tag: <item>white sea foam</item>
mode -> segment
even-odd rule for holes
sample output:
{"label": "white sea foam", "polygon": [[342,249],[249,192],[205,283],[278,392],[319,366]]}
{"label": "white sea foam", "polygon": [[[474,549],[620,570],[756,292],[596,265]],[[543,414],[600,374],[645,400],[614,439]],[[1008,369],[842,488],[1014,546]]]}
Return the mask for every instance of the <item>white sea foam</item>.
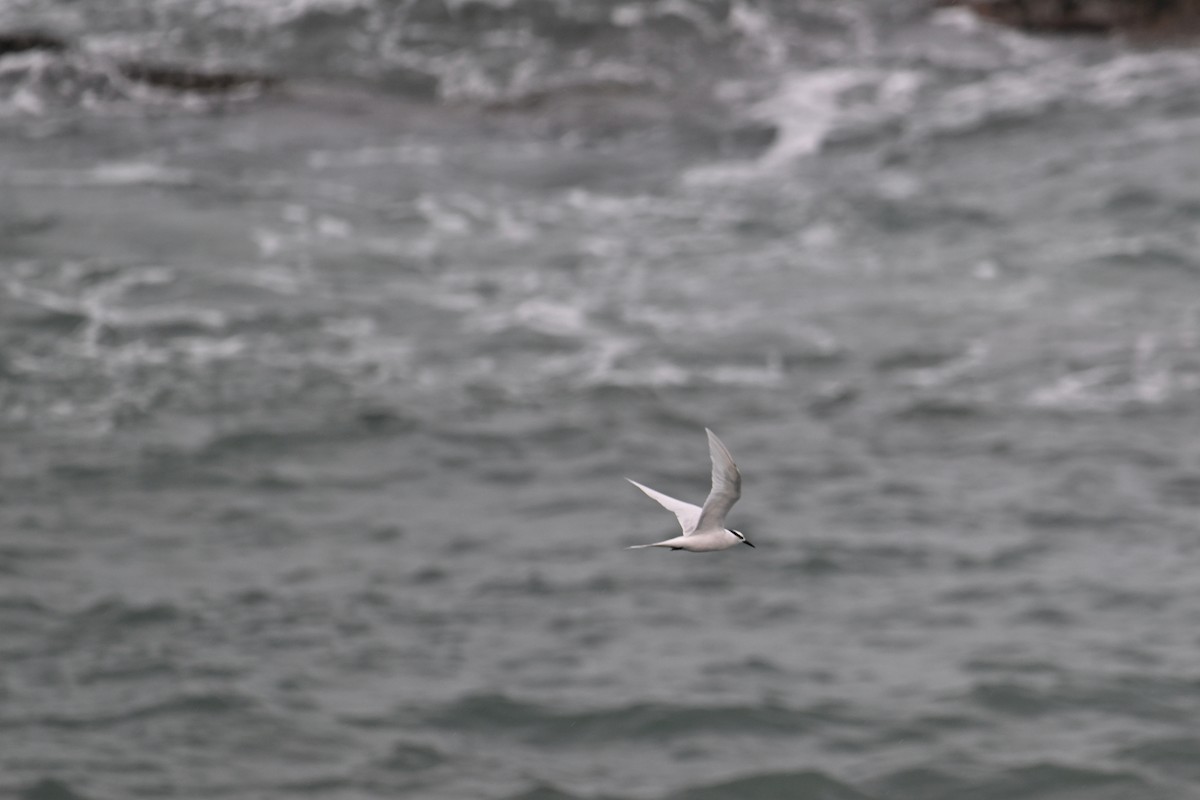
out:
{"label": "white sea foam", "polygon": [[114,162],[101,164],[85,169],[21,169],[0,173],[0,183],[18,186],[101,187],[140,186],[164,186],[168,187],[187,186],[194,183],[195,175],[187,169],[173,168],[150,162]]}

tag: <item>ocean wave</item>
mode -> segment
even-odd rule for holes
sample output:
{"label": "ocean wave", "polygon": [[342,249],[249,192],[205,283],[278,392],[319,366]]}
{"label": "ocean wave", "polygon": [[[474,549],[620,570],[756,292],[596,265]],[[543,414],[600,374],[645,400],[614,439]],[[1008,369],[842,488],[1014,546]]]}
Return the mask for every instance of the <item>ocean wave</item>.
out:
{"label": "ocean wave", "polygon": [[1049,506],[1027,509],[1022,516],[1025,524],[1035,529],[1076,529],[1093,530],[1114,529],[1125,530],[1132,524],[1137,524],[1140,520],[1136,517],[1111,508],[1097,508],[1094,503],[1084,506],[1060,502]]}
{"label": "ocean wave", "polygon": [[439,728],[482,733],[501,728],[533,743],[569,746],[583,743],[651,739],[657,740],[709,734],[728,735],[739,733],[779,736],[801,736],[828,725],[851,724],[837,705],[819,706],[798,710],[776,705],[712,707],[671,705],[662,703],[641,703],[619,708],[566,712],[496,694],[476,694],[450,703],[440,708],[415,713],[422,722]]}
{"label": "ocean wave", "polygon": [[985,399],[961,395],[941,394],[912,399],[891,412],[894,419],[904,421],[973,421],[988,414],[990,409]]}
{"label": "ocean wave", "polygon": [[1101,679],[1086,679],[1055,674],[1021,681],[1012,680],[979,683],[970,690],[968,699],[977,706],[1006,715],[1021,717],[1046,717],[1071,711],[1083,713],[1105,714],[1159,722],[1178,723],[1188,719],[1197,682],[1184,678],[1127,674]]}
{"label": "ocean wave", "polygon": [[[2,595],[0,599],[0,615],[44,617],[54,613],[51,609],[35,598],[30,596],[22,596]],[[0,552],[0,559],[9,558],[20,558],[22,553],[18,549],[6,549]]]}
{"label": "ocean wave", "polygon": [[70,170],[64,169],[8,170],[0,178],[0,185],[19,187],[50,187],[63,188],[148,186],[169,187],[185,187],[194,185],[196,178],[189,170],[168,167],[149,161],[104,162],[86,169]]}
{"label": "ocean wave", "polygon": [[0,718],[0,728],[13,728],[24,729],[40,727],[67,730],[96,730],[166,718],[181,720],[199,717],[238,715],[256,707],[258,703],[249,696],[233,692],[213,691],[209,692],[185,692],[159,700],[125,708],[93,713],[45,713],[29,715],[19,718]]}
{"label": "ocean wave", "polygon": [[421,743],[406,741],[398,741],[392,745],[386,756],[377,762],[381,768],[399,771],[409,774],[420,771],[431,769],[444,763],[448,760],[448,756],[437,748]]}
{"label": "ocean wave", "polygon": [[1122,800],[1133,797],[1154,800],[1174,797],[1173,788],[1148,780],[1137,772],[1107,769],[1084,765],[1070,765],[1047,761],[1018,764],[1001,768],[989,768],[974,762],[950,771],[941,765],[907,767],[870,781],[869,788],[876,796],[896,800],[951,800],[968,797],[983,800],[1078,800],[1082,798],[1102,800]]}
{"label": "ocean wave", "polygon": [[271,787],[281,792],[283,797],[296,795],[307,796],[311,795],[324,796],[341,792],[353,792],[362,788],[367,781],[337,774],[322,776],[318,776],[286,781]]}
{"label": "ocean wave", "polygon": [[76,790],[71,784],[58,778],[46,777],[25,785],[17,790],[16,797],[20,800],[89,800],[89,796]]}
{"label": "ocean wave", "polygon": [[1135,346],[1132,354],[1113,363],[1102,363],[1085,366],[1058,376],[1049,383],[1030,392],[1024,402],[1029,408],[1063,413],[1163,413],[1181,410],[1200,389],[1200,374],[1182,343],[1160,342],[1144,336],[1143,343]]}
{"label": "ocean wave", "polygon": [[1082,766],[1070,766],[1052,762],[1044,762],[1005,769],[983,780],[973,780],[955,789],[951,797],[968,797],[979,800],[1010,800],[1015,797],[1024,800],[1075,800],[1080,797],[1092,800],[1122,800],[1133,797],[1148,800],[1156,800],[1177,797],[1171,789],[1150,782],[1133,771],[1114,771]]}
{"label": "ocean wave", "polygon": [[[876,796],[868,795],[853,786],[819,770],[799,770],[788,772],[765,772],[688,787],[657,796],[657,800],[757,800],[874,800]],[[624,795],[580,793],[570,792],[549,783],[542,783],[507,797],[504,800],[626,800]]]}
{"label": "ocean wave", "polygon": [[622,800],[622,798],[606,794],[601,798],[596,798],[591,795],[583,795],[571,793],[549,784],[542,783],[509,796],[503,800]]}
{"label": "ocean wave", "polygon": [[1193,736],[1169,736],[1150,739],[1122,747],[1117,754],[1121,760],[1192,782],[1200,780],[1200,744]]}
{"label": "ocean wave", "polygon": [[946,800],[969,797],[964,788],[970,781],[940,766],[916,766],[906,767],[871,780],[869,784],[869,790],[878,797],[893,800]]}
{"label": "ocean wave", "polygon": [[68,623],[80,630],[86,630],[91,634],[107,635],[114,631],[137,627],[169,624],[175,624],[185,619],[187,615],[175,605],[163,602],[146,604],[133,604],[117,598],[108,598],[99,601],[71,615]]}
{"label": "ocean wave", "polygon": [[1081,253],[1084,269],[1110,269],[1114,271],[1135,272],[1139,275],[1160,271],[1179,274],[1189,277],[1200,277],[1200,261],[1193,255],[1191,243],[1183,241],[1174,241],[1161,236],[1145,236],[1098,243]]}
{"label": "ocean wave", "polygon": [[791,772],[777,772],[751,775],[700,786],[691,787],[666,795],[665,800],[727,800],[732,797],[741,800],[780,800],[785,797],[797,800],[873,800],[870,796],[852,786],[818,770],[802,770]]}
{"label": "ocean wave", "polygon": [[785,167],[795,161],[817,154],[832,137],[884,132],[897,123],[913,106],[924,79],[915,71],[839,67],[806,71],[787,75],[781,81],[778,89],[749,110],[751,116],[773,126],[777,131],[771,146],[755,161],[756,170],[767,172]]}
{"label": "ocean wave", "polygon": [[1200,474],[1190,472],[1169,477],[1163,481],[1159,489],[1159,494],[1165,502],[1194,508],[1200,505]]}

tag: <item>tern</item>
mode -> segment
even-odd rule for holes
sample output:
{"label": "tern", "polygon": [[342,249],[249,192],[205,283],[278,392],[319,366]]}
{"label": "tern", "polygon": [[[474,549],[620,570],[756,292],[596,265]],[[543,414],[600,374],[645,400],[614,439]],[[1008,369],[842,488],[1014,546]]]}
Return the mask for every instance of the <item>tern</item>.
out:
{"label": "tern", "polygon": [[723,550],[741,543],[755,547],[741,532],[725,527],[725,517],[741,495],[741,476],[727,448],[711,430],[706,428],[712,465],[712,483],[710,492],[702,507],[673,498],[626,477],[626,480],[676,515],[683,532],[681,536],[654,543],[631,546],[628,550],[657,547],[696,552]]}

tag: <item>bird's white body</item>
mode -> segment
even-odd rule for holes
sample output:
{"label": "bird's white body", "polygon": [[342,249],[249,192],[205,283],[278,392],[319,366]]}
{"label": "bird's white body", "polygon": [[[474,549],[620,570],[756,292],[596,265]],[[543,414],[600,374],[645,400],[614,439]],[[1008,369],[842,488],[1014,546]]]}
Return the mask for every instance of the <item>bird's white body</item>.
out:
{"label": "bird's white body", "polygon": [[706,428],[712,464],[712,485],[709,495],[702,507],[676,499],[627,478],[627,480],[676,516],[683,532],[680,536],[654,543],[633,546],[629,549],[658,547],[699,552],[722,550],[741,543],[754,547],[740,532],[725,527],[725,516],[740,496],[741,476],[728,450],[712,431]]}
{"label": "bird's white body", "polygon": [[692,535],[683,535],[659,542],[648,544],[630,546],[628,549],[640,549],[654,547],[662,547],[686,550],[693,552],[706,552],[726,549],[744,541],[738,538],[730,531],[725,529]]}

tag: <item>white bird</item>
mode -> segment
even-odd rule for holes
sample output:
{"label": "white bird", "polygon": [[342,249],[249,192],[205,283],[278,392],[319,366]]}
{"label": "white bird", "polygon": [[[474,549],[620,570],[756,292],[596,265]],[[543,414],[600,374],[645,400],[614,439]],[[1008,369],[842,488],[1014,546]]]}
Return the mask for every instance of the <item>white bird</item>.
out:
{"label": "white bird", "polygon": [[739,498],[741,491],[741,476],[728,450],[713,432],[706,428],[712,465],[712,486],[704,505],[700,507],[671,497],[627,478],[629,482],[667,509],[675,514],[683,531],[681,536],[654,543],[633,546],[627,549],[659,547],[696,552],[723,550],[740,543],[755,547],[741,532],[724,527],[726,515]]}

